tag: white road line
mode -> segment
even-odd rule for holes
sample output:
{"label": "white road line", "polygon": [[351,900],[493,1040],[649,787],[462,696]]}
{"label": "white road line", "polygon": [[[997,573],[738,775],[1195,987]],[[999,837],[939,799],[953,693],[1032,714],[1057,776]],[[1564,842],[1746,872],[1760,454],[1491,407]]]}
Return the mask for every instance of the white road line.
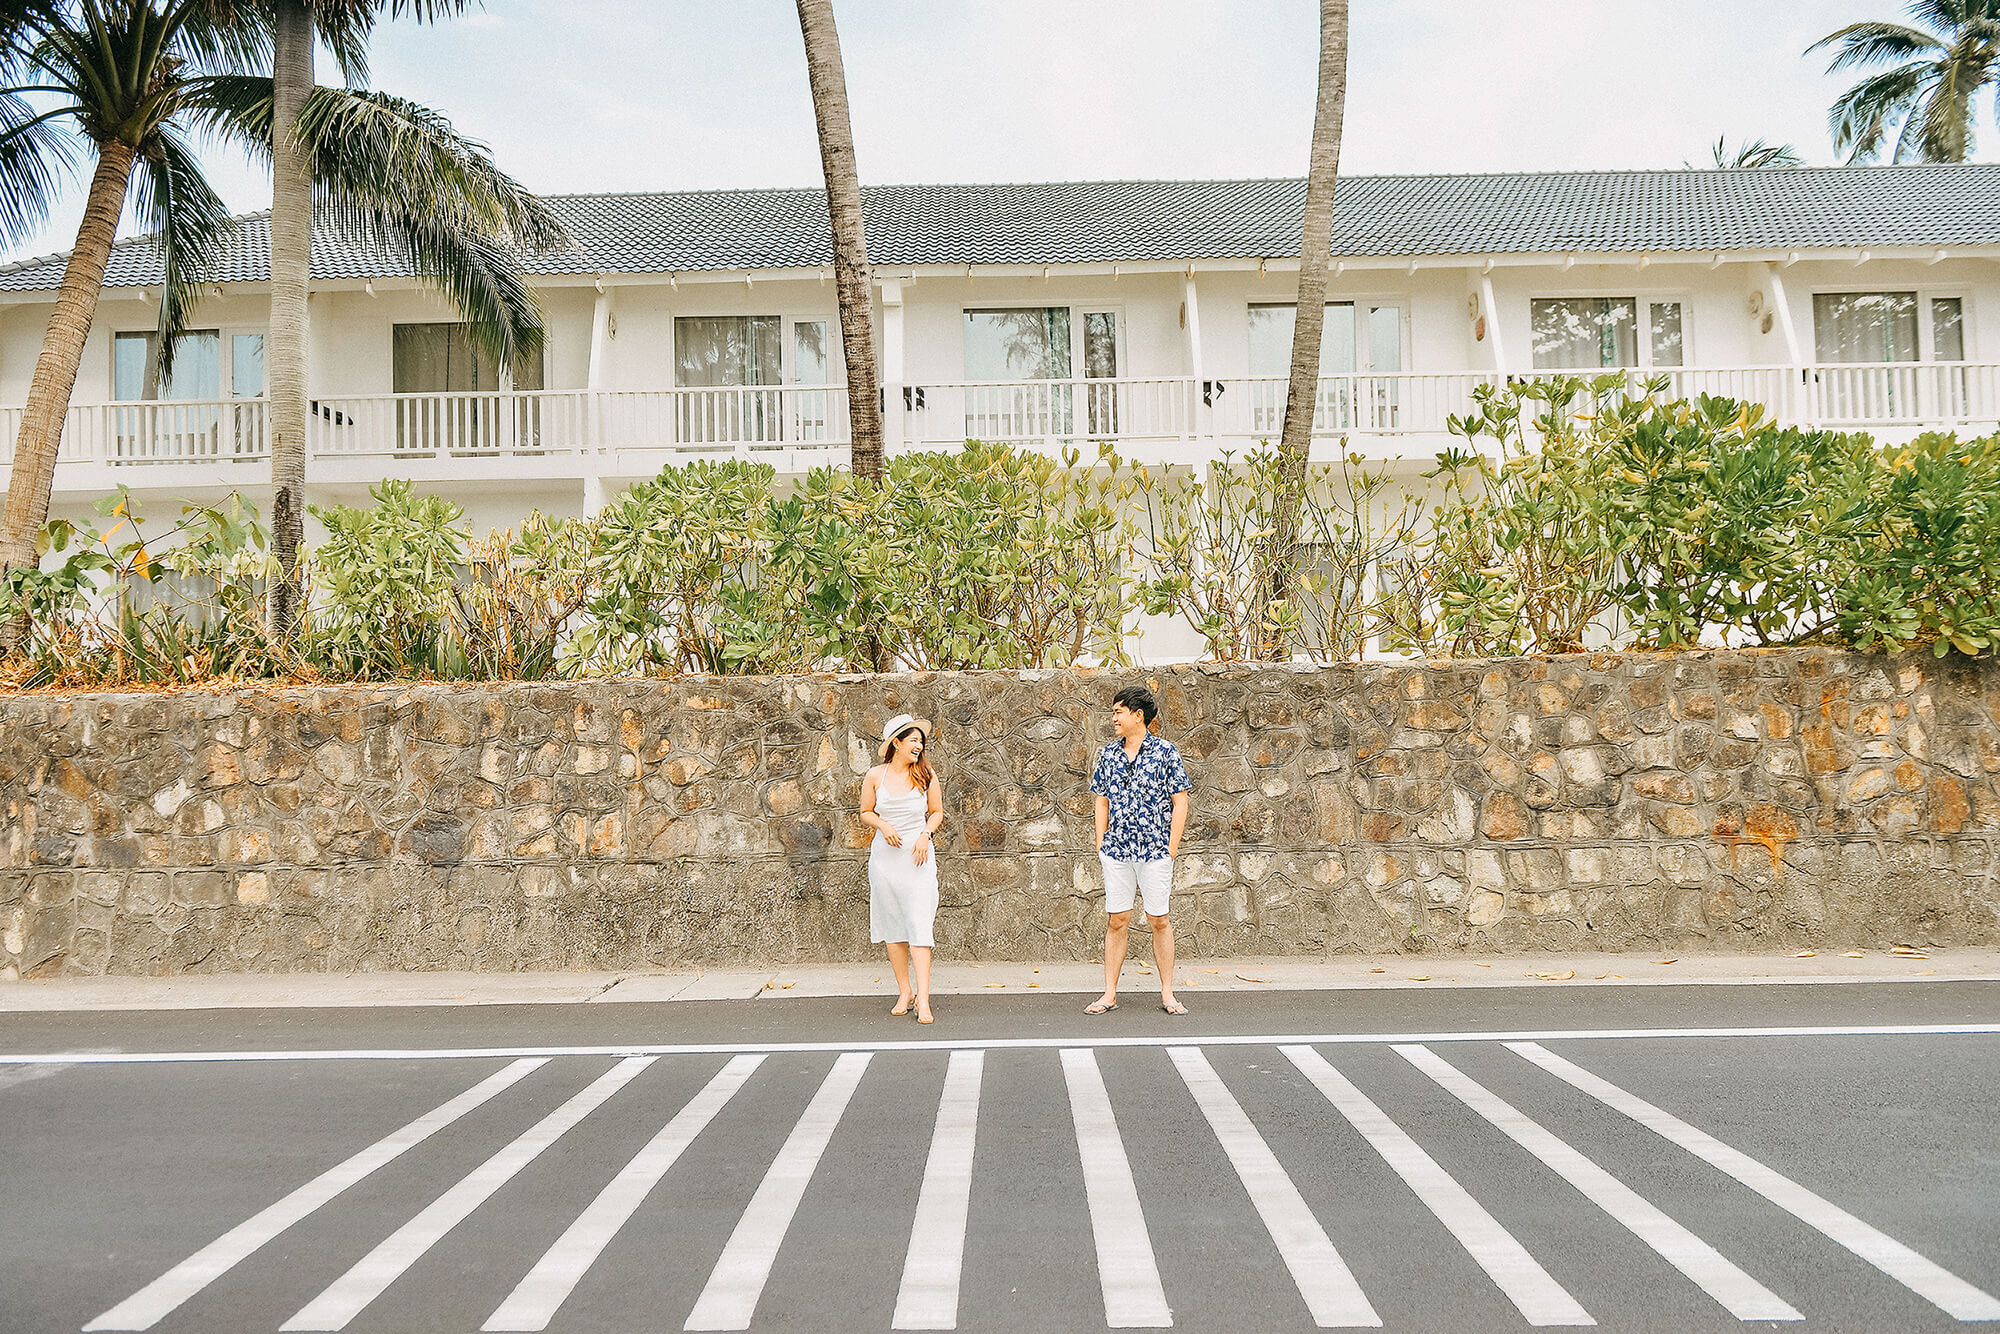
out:
{"label": "white road line", "polygon": [[1512,1050],[1578,1089],[1652,1130],[1758,1193],[1960,1321],[2000,1321],[2000,1300],[1961,1279],[1801,1185],[1683,1121],[1532,1042],[1508,1043]]}
{"label": "white road line", "polygon": [[870,1060],[869,1054],[850,1052],[839,1057],[765,1175],[723,1251],[683,1329],[690,1330],[747,1330],[784,1238],[827,1145]]}
{"label": "white road line", "polygon": [[334,1331],[342,1329],[442,1238],[574,1126],[633,1079],[657,1058],[636,1056],[619,1063],[457,1183],[364,1257],[282,1326],[281,1331]]}
{"label": "white road line", "polygon": [[737,1056],[715,1075],[614,1178],[547,1252],[481,1328],[486,1331],[538,1331],[544,1329],[590,1267],[673,1164],[737,1092],[765,1058],[760,1055]]}
{"label": "white road line", "polygon": [[478,1107],[546,1063],[546,1059],[523,1059],[512,1063],[470,1089],[325,1172],[208,1245],[129,1298],[82,1327],[86,1331],[142,1331],[150,1328],[266,1243],[399,1155]]}
{"label": "white road line", "polygon": [[1098,1049],[1199,1045],[1204,1047],[1299,1044],[1316,1046],[1531,1041],[1829,1037],[2000,1036],[2000,1022],[1968,1024],[1467,1031],[1421,1033],[1273,1034],[1099,1038],[939,1039],[900,1041],[643,1044],[537,1047],[101,1053],[84,1052],[0,1054],[0,1065],[72,1064],[76,1065],[304,1061],[477,1059],[761,1054],[819,1054],[908,1051]]}
{"label": "white road line", "polygon": [[1425,1048],[1400,1044],[1395,1051],[1528,1151],[1628,1229],[1741,1320],[1803,1320],[1797,1310],[1755,1280],[1710,1246],[1578,1151]]}
{"label": "white road line", "polygon": [[1107,1326],[1114,1328],[1166,1328],[1172,1325],[1172,1313],[1167,1303],[1135,1185],[1103,1080],[1093,1051],[1071,1047],[1060,1052],[1069,1093],[1097,1253]]}
{"label": "white road line", "polygon": [[978,1051],[956,1051],[950,1057],[892,1324],[896,1330],[951,1330],[956,1326],[984,1055]]}
{"label": "white road line", "polygon": [[1256,1127],[1199,1050],[1181,1047],[1168,1052],[1229,1158],[1292,1275],[1318,1327],[1381,1327],[1381,1320],[1322,1227]]}
{"label": "white road line", "polygon": [[1284,1046],[1282,1051],[1371,1145],[1455,1237],[1532,1326],[1588,1326],[1596,1323],[1578,1302],[1442,1167],[1371,1100],[1310,1047]]}

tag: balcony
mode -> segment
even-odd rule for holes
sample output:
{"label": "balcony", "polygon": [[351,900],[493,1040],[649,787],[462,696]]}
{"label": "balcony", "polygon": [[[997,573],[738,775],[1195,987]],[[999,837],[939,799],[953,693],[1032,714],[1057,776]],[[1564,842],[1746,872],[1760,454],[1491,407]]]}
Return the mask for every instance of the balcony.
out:
{"label": "balcony", "polygon": [[[845,461],[849,436],[846,394],[840,386],[747,386],[685,389],[508,392],[330,397],[314,401],[308,427],[309,478],[317,484],[361,483],[392,475],[472,485],[594,477],[615,481],[649,476],[668,464],[706,456],[766,460],[782,474]],[[891,452],[955,447],[968,437],[1048,449],[1107,442],[1134,461],[1191,465],[1277,437],[1287,386],[1277,377],[1161,377],[890,385],[885,429]],[[1987,433],[2000,421],[2000,363],[1893,363],[1870,365],[1696,368],[1662,371],[1674,396],[1714,394],[1763,403],[1786,424],[1869,431],[1893,440],[1930,428]],[[57,492],[100,494],[116,486],[193,488],[256,485],[268,479],[269,427],[263,400],[75,405],[67,417],[55,483]],[[1471,408],[1474,388],[1497,380],[1493,373],[1331,375],[1321,379],[1314,436],[1374,458],[1427,458],[1446,442],[1446,420]],[[20,424],[21,408],[0,408],[0,462],[8,461]]]}

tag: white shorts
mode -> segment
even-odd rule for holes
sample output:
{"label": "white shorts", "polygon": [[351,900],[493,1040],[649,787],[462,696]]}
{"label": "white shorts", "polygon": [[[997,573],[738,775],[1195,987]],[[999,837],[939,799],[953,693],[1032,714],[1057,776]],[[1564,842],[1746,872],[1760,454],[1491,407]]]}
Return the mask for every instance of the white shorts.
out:
{"label": "white shorts", "polygon": [[1099,853],[1105,884],[1105,904],[1108,915],[1132,911],[1136,894],[1141,897],[1145,911],[1150,917],[1168,916],[1174,862],[1169,858],[1142,861],[1111,858]]}

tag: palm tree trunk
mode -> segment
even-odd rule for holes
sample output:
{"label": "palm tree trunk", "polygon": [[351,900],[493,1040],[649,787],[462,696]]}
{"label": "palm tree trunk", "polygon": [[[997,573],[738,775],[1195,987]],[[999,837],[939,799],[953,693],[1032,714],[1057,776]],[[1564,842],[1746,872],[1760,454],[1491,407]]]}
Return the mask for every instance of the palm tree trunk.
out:
{"label": "palm tree trunk", "polygon": [[285,644],[297,636],[302,589],[297,566],[304,536],[307,400],[306,352],[311,251],[312,182],[293,131],[312,88],[314,26],[308,0],[277,0],[275,7],[274,100],[272,129],[273,195],[271,218],[271,303],[266,350],[273,492],[271,519],[272,549],[280,570],[270,589],[269,616],[273,641]]}
{"label": "palm tree trunk", "polygon": [[[1301,245],[1294,338],[1280,446],[1280,494],[1273,535],[1271,592],[1275,600],[1289,596],[1295,577],[1298,523],[1306,484],[1313,420],[1316,406],[1334,200],[1344,110],[1348,35],[1348,0],[1321,0],[1318,98],[1311,145]],[[1286,645],[1266,646],[1272,656],[1286,657]]]}
{"label": "palm tree trunk", "polygon": [[[0,575],[36,564],[35,537],[46,521],[59,442],[86,341],[93,321],[136,155],[133,146],[114,140],[99,145],[99,157],[88,191],[86,206],[36,363],[16,443],[4,514],[0,521]],[[18,622],[0,627],[0,653],[18,646],[23,628]]]}
{"label": "palm tree trunk", "polygon": [[838,36],[830,0],[796,0],[805,46],[833,236],[835,274],[850,408],[851,463],[854,473],[879,482],[883,469],[883,413],[872,321],[872,286],[867,256],[862,203]]}

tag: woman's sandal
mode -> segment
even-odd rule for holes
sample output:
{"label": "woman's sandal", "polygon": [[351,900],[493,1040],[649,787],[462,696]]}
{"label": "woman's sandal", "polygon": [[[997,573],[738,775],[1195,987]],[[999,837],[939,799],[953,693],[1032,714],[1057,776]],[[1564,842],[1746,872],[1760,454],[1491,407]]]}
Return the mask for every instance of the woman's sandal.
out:
{"label": "woman's sandal", "polygon": [[1184,1016],[1190,1013],[1189,1009],[1183,1003],[1176,1001],[1171,1003],[1162,1003],[1160,1008],[1167,1014],[1178,1016]]}
{"label": "woman's sandal", "polygon": [[1084,1012],[1090,1015],[1100,1015],[1116,1009],[1118,1006],[1116,1000],[1108,1004],[1098,1000],[1087,1006]]}
{"label": "woman's sandal", "polygon": [[926,1018],[919,1014],[917,1018],[917,1023],[927,1025],[933,1023],[934,1018]]}
{"label": "woman's sandal", "polygon": [[914,996],[900,999],[896,1007],[889,1012],[892,1017],[903,1017],[909,1014],[914,1001]]}

